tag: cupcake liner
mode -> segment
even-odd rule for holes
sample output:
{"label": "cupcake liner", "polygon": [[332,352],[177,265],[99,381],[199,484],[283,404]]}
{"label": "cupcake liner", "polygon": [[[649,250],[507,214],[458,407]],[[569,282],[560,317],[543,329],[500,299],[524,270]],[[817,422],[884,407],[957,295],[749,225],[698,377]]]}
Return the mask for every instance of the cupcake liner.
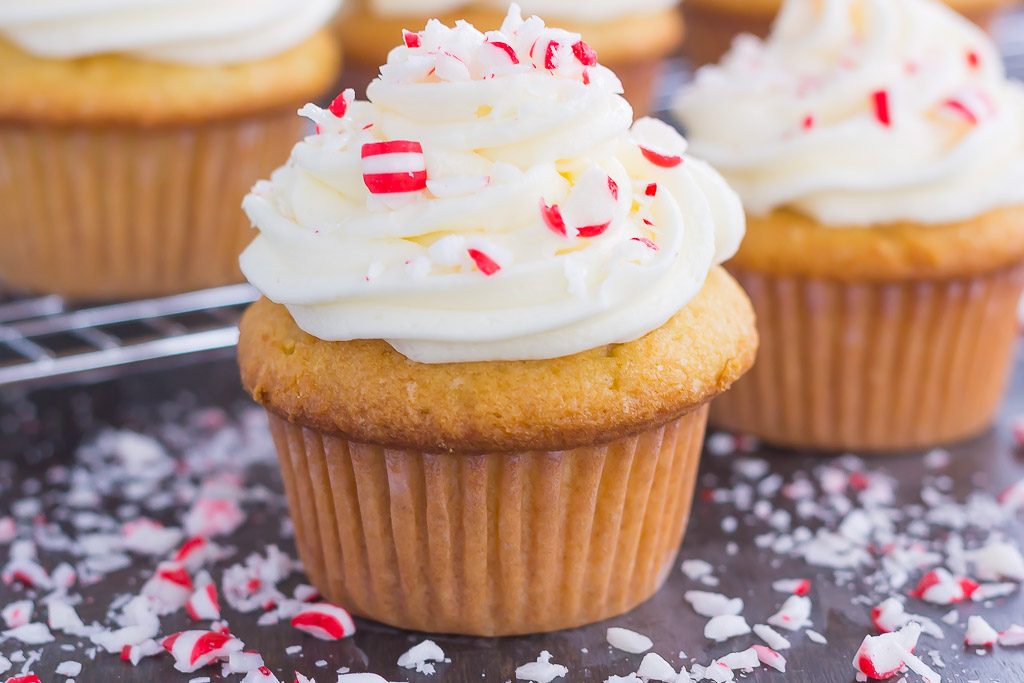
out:
{"label": "cupcake liner", "polygon": [[325,597],[364,617],[398,627],[431,632],[493,636],[542,632],[574,627],[621,614],[649,598],[664,582],[672,567],[689,515],[707,416],[707,404],[659,428],[603,445],[558,452],[531,452],[473,455],[420,453],[363,444],[294,424],[269,413],[296,534],[298,549],[310,579]]}
{"label": "cupcake liner", "polygon": [[242,281],[236,257],[252,237],[249,223],[239,207],[240,199],[258,178],[268,176],[302,134],[303,123],[290,109],[259,116],[173,127],[66,127],[53,125],[7,124],[0,127],[0,244],[0,280],[12,286],[85,300],[153,296]]}
{"label": "cupcake liner", "polygon": [[729,269],[749,294],[757,314],[761,343],[758,360],[752,370],[712,404],[711,421],[718,427],[754,435],[781,446],[830,450],[881,451],[921,448],[971,437],[990,425],[1006,387],[1018,333],[1017,308],[1024,282],[1024,266],[1020,265],[992,273],[947,280],[922,280],[897,283],[851,283]]}
{"label": "cupcake liner", "polygon": [[735,36],[741,33],[752,33],[759,36],[767,35],[774,20],[774,13],[768,12],[763,14],[743,13],[708,6],[694,2],[683,2],[682,10],[687,29],[683,52],[695,67],[718,62],[729,48]]}

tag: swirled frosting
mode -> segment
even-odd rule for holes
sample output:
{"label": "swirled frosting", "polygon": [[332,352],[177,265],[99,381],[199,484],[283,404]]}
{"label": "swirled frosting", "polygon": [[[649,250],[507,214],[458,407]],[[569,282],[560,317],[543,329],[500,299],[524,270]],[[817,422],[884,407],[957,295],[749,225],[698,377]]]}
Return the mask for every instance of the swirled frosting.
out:
{"label": "swirled frosting", "polygon": [[536,16],[524,21],[514,5],[500,31],[483,34],[462,21],[453,29],[432,20],[423,32],[405,34],[406,45],[393,50],[363,103],[344,93],[326,110],[308,104],[301,112],[316,122],[319,131],[296,145],[288,163],[255,187],[242,204],[260,234],[242,255],[241,266],[248,279],[273,301],[286,305],[300,328],[324,340],[383,339],[411,360],[430,363],[554,358],[640,337],[665,323],[700,291],[711,266],[735,253],[745,228],[739,199],[708,165],[684,155],[686,141],[667,125],[649,118],[635,122],[617,79],[576,34],[546,27]]}
{"label": "swirled frosting", "polygon": [[762,214],[783,206],[798,210],[827,225],[868,225],[905,221],[934,224],[967,219],[998,207],[1024,202],[1024,88],[1008,80],[994,46],[984,33],[943,5],[928,0],[787,0],[770,37],[763,42],[747,35],[737,40],[720,65],[701,69],[693,86],[683,92],[676,107],[694,150],[715,165],[739,193],[751,214]]}
{"label": "swirled frosting", "polygon": [[251,61],[279,54],[300,43],[326,24],[340,7],[340,0],[0,0],[0,35],[30,53],[47,58],[76,58],[101,54],[128,54],[149,60],[187,64],[226,64]]}
{"label": "swirled frosting", "polygon": [[[580,21],[605,21],[625,16],[655,12],[678,4],[678,0],[524,0],[519,3],[524,11],[538,14],[548,19],[564,19]],[[472,7],[492,9],[504,12],[509,4],[507,0],[369,0],[369,6],[377,14],[397,16],[404,15],[408,16],[435,15]]]}

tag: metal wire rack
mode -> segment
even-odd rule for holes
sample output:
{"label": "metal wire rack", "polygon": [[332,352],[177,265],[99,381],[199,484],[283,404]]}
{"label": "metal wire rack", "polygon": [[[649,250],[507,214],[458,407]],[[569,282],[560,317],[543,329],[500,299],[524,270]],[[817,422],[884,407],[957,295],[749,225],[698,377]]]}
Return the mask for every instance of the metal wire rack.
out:
{"label": "metal wire rack", "polygon": [[[243,309],[259,295],[248,285],[236,285],[155,299],[76,309],[57,296],[0,298],[0,387],[73,379],[90,380],[131,366],[173,359],[191,359],[230,354],[238,340],[237,323]],[[1024,79],[1024,11],[1017,11],[1001,19],[995,32],[1003,51],[1009,74]],[[682,60],[672,60],[666,65],[661,92],[655,108],[664,115],[671,105],[672,96],[692,75],[691,69]]]}
{"label": "metal wire rack", "polygon": [[226,353],[238,342],[237,322],[245,306],[255,300],[259,293],[248,285],[235,285],[160,298],[76,309],[56,295],[15,299],[0,304],[0,386],[73,378],[93,379],[105,371],[165,359]]}

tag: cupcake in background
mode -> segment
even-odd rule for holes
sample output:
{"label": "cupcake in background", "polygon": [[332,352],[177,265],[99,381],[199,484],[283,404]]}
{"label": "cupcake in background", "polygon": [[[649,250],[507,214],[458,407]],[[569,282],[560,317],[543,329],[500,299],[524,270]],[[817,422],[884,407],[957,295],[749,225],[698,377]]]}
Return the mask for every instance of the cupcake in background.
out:
{"label": "cupcake in background", "polygon": [[293,113],[301,104],[320,95],[332,83],[341,64],[337,38],[324,29],[337,10],[340,0],[111,0],[98,4],[60,0],[42,3],[0,0],[0,253],[0,281],[14,287],[84,299],[108,299],[158,295],[241,281],[236,257],[250,238],[248,221],[237,212],[237,199],[301,137],[303,128]]}
{"label": "cupcake in background", "polygon": [[693,151],[714,163],[743,199],[748,216],[748,237],[729,267],[754,300],[763,344],[757,367],[711,410],[714,423],[788,446],[828,449],[882,450],[924,447],[974,436],[989,425],[1003,395],[1017,338],[1016,308],[1024,277],[1024,87],[1007,79],[999,56],[986,33],[942,4],[928,0],[787,0],[769,40],[741,38],[719,66],[704,67],[678,101],[678,115],[687,128]]}
{"label": "cupcake in background", "polygon": [[[570,628],[620,614],[650,597],[672,571],[692,499],[709,403],[750,367],[757,343],[752,311],[742,289],[716,264],[733,254],[745,230],[740,201],[711,167],[685,154],[686,142],[664,122],[634,118],[612,71],[574,56],[581,37],[522,17],[514,6],[500,30],[483,34],[464,22],[451,29],[434,20],[392,52],[363,102],[348,94],[329,111],[310,105],[303,110],[320,131],[296,145],[289,161],[245,198],[244,208],[261,233],[240,259],[246,276],[267,296],[247,311],[241,325],[239,357],[244,386],[268,410],[304,567],[323,595],[362,616],[407,629],[494,636]],[[529,50],[534,44],[558,45],[554,68],[534,68],[549,57]]]}
{"label": "cupcake in background", "polygon": [[[742,33],[751,33],[760,37],[767,36],[782,4],[782,0],[686,0],[681,7],[689,29],[683,50],[693,63],[700,65],[717,62],[729,48],[734,37]],[[946,4],[953,8],[982,27],[989,28],[999,13],[1007,7],[1017,4],[1018,0],[945,0]],[[902,0],[878,0],[886,4],[898,3]]]}
{"label": "cupcake in background", "polygon": [[[661,60],[679,46],[684,34],[681,15],[677,11],[678,0],[527,0],[519,3],[523,11],[540,16],[549,22],[580,34],[599,56],[601,63],[613,70],[623,83],[626,97],[639,115],[649,111]],[[499,29],[509,5],[508,0],[356,0],[347,4],[340,25],[350,63],[361,64],[376,75],[376,67],[386,61],[388,51],[401,36],[403,29],[424,24],[428,18],[439,17],[448,24],[462,18],[482,30]]]}

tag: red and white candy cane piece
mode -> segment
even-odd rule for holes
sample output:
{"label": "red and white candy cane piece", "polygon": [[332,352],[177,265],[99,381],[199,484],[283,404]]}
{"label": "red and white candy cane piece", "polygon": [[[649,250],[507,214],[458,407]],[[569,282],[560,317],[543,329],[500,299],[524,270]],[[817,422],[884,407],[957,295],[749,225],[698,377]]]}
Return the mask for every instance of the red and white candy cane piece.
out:
{"label": "red and white candy cane piece", "polygon": [[407,140],[392,140],[364,144],[361,151],[363,180],[371,194],[393,194],[415,192],[426,189],[427,175],[424,155],[421,143]]}
{"label": "red and white candy cane piece", "polygon": [[409,48],[417,48],[421,46],[421,38],[419,33],[414,32],[403,29],[402,33],[405,45]]}
{"label": "red and white candy cane piece", "polygon": [[917,586],[909,595],[933,604],[948,605],[961,602],[969,598],[978,588],[978,584],[970,579],[958,579],[954,577],[947,571],[941,568],[927,572],[921,579]]}
{"label": "red and white candy cane piece", "polygon": [[501,270],[501,265],[486,253],[478,249],[471,248],[467,250],[469,256],[473,261],[479,271],[487,276],[491,276]]}
{"label": "red and white candy cane piece", "polygon": [[220,618],[221,612],[216,586],[211,583],[193,593],[189,599],[185,606],[187,612],[192,619],[196,621],[209,620],[215,620]]}
{"label": "red and white candy cane piece", "polygon": [[[1013,511],[1024,508],[1024,479],[1021,480],[1009,486],[1000,493],[997,499],[1001,507],[1009,511]],[[1017,444],[1024,445],[1024,440],[1020,440]]]}
{"label": "red and white candy cane piece", "polygon": [[295,676],[294,683],[316,683],[314,679],[307,678],[299,672],[295,672]]}
{"label": "red and white candy cane piece", "polygon": [[768,624],[791,631],[796,631],[807,627],[811,610],[811,600],[805,596],[791,595],[783,604],[777,613],[768,619]]}
{"label": "red and white candy cane piece", "polygon": [[784,579],[773,582],[773,589],[779,592],[802,596],[806,595],[810,592],[811,586],[810,580],[806,579]]}
{"label": "red and white candy cane piece", "polygon": [[596,51],[584,41],[580,40],[572,45],[573,54],[580,63],[585,66],[596,66],[598,62],[598,56]]}
{"label": "red and white candy cane piece", "polygon": [[34,674],[29,673],[25,675],[17,676],[7,679],[5,683],[41,683],[41,680]]}
{"label": "red and white candy cane piece", "polygon": [[291,621],[291,625],[298,630],[322,640],[331,641],[338,640],[352,636],[355,632],[355,624],[350,614],[344,608],[328,603],[318,603],[305,606],[295,614]]}
{"label": "red and white candy cane piece", "polygon": [[[871,679],[878,680],[885,680],[898,674],[906,664],[906,656],[910,654],[906,639],[901,632],[872,636],[866,636],[855,656],[853,665],[856,670]],[[913,645],[917,645],[915,637]]]}
{"label": "red and white candy cane piece", "polygon": [[280,681],[267,666],[261,666],[249,672],[246,675],[242,680],[241,683],[280,683]]}
{"label": "red and white candy cane piece", "polygon": [[964,639],[965,645],[975,647],[993,647],[999,639],[999,633],[979,615],[969,617]]}
{"label": "red and white candy cane piece", "polygon": [[154,656],[164,651],[159,643],[152,639],[148,639],[136,645],[124,645],[121,652],[121,659],[132,664],[133,666],[137,666],[142,659]]}
{"label": "red and white candy cane piece", "polygon": [[15,539],[17,535],[17,529],[15,520],[10,516],[0,517],[0,544],[5,544],[9,543]]}
{"label": "red and white candy cane piece", "polygon": [[540,207],[542,218],[545,224],[551,231],[564,237],[567,236],[567,230],[565,222],[560,209],[557,205],[549,205],[542,199],[540,203]]}
{"label": "red and white candy cane piece", "polygon": [[646,117],[636,121],[631,130],[633,138],[637,144],[644,158],[652,165],[663,168],[675,168],[683,163],[683,154],[686,149],[686,142],[675,129],[659,120]]}
{"label": "red and white candy cane piece", "polygon": [[787,661],[783,655],[776,651],[763,645],[756,644],[751,647],[756,652],[759,662],[780,672],[785,673]]}
{"label": "red and white candy cane piece", "polygon": [[191,630],[175,634],[164,639],[161,644],[175,659],[175,669],[185,673],[190,673],[213,663],[219,660],[228,658],[232,652],[241,651],[243,646],[242,642],[228,633],[200,630]]}
{"label": "red and white candy cane piece", "polygon": [[18,582],[30,587],[50,590],[53,586],[50,576],[44,568],[32,559],[24,558],[17,558],[11,560],[4,568],[0,576],[0,580],[7,585]]}
{"label": "red and white candy cane piece", "polygon": [[892,123],[889,92],[886,90],[879,90],[872,93],[872,102],[875,119],[884,127],[891,127]]}
{"label": "red and white candy cane piece", "polygon": [[208,557],[211,546],[208,540],[204,537],[200,536],[196,536],[185,541],[173,556],[173,561],[180,564],[190,571],[196,571],[205,563]]}

